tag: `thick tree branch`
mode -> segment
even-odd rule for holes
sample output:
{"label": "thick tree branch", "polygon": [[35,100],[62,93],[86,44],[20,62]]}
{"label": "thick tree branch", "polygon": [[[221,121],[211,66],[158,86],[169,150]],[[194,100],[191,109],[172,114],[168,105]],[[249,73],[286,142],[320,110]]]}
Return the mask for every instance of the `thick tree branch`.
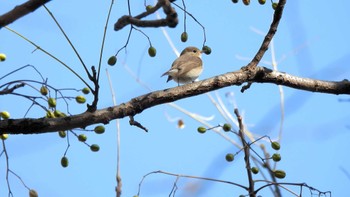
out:
{"label": "thick tree branch", "polygon": [[0,16],[0,29],[5,26],[28,14],[31,12],[35,11],[36,9],[40,7],[46,3],[50,1],[51,0],[30,0],[28,1],[15,7],[15,8],[8,12]]}
{"label": "thick tree branch", "polygon": [[62,118],[49,119],[47,118],[32,119],[28,118],[20,119],[12,119],[0,121],[0,133],[19,134],[31,134],[53,132],[63,130],[68,130],[76,128],[83,128],[90,125],[100,123],[106,124],[115,119],[120,119],[129,116],[133,116],[140,113],[144,110],[160,104],[171,102],[201,94],[218,89],[234,85],[240,85],[246,82],[271,83],[307,91],[334,94],[350,94],[350,82],[347,80],[337,82],[333,81],[325,81],[299,77],[262,67],[257,67],[251,70],[242,69],[237,71],[224,74],[201,81],[169,89],[153,92],[134,98],[127,102],[114,107],[110,107],[92,112],[87,112],[80,114]]}

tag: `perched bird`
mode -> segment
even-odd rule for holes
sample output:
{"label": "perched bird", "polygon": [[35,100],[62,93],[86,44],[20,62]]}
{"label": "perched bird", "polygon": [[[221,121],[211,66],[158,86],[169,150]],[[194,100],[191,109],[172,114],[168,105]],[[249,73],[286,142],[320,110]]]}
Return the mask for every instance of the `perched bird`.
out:
{"label": "perched bird", "polygon": [[188,83],[193,82],[197,79],[202,72],[203,70],[203,66],[201,58],[201,53],[203,52],[199,49],[191,46],[186,48],[182,51],[180,55],[173,63],[170,69],[161,76],[162,77],[166,75],[168,75],[168,77],[167,82],[171,80],[173,80],[179,84],[184,84]]}

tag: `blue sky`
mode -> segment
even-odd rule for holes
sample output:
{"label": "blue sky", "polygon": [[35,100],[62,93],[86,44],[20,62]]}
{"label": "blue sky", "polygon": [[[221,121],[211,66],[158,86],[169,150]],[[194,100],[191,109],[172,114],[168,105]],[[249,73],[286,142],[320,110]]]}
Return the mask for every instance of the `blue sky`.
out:
{"label": "blue sky", "polygon": [[[146,110],[134,118],[149,129],[148,133],[129,125],[127,118],[120,120],[121,135],[120,166],[123,183],[123,196],[134,196],[137,192],[139,183],[144,175],[155,170],[221,179],[247,185],[242,153],[231,164],[225,161],[226,153],[239,151],[229,142],[212,131],[201,136],[196,130],[201,124],[173,107],[165,104]],[[343,196],[348,193],[350,178],[344,171],[349,172],[350,161],[348,155],[350,137],[347,108],[350,103],[338,101],[349,97],[307,92],[283,87],[285,114],[280,154],[282,158],[277,167],[287,172],[284,182],[303,182],[322,191],[332,191],[333,196]],[[96,154],[71,136],[71,146],[67,155],[70,161],[69,167],[64,169],[59,164],[66,147],[66,142],[55,133],[42,135],[10,136],[6,143],[10,158],[10,167],[31,187],[37,190],[40,196],[114,196],[116,164],[116,121],[112,121],[106,128],[106,133],[102,135],[88,134],[88,143],[98,143],[102,149]],[[335,3],[296,0],[287,2],[284,14],[273,43],[279,70],[298,76],[329,80],[342,80],[349,77],[348,64],[350,56],[348,17],[350,2],[343,0]],[[207,43],[212,49],[212,55],[202,55],[205,68],[200,80],[239,69],[248,63],[258,49],[263,38],[262,34],[268,30],[273,12],[269,3],[263,6],[252,1],[250,6],[245,6],[241,3],[234,4],[230,1],[213,1],[206,0],[199,2],[186,2],[187,9],[206,29]],[[139,84],[130,74],[128,69],[132,70],[140,80],[153,90],[160,90],[177,86],[174,82],[165,83],[166,78],[159,78],[168,69],[176,56],[161,30],[152,28],[142,29],[150,38],[153,46],[157,47],[157,55],[154,59],[147,55],[148,41],[142,34],[134,30],[126,51],[119,52],[117,65],[113,67],[106,65],[107,59],[125,44],[129,27],[117,32],[113,31],[113,24],[120,16],[127,14],[126,1],[116,1],[113,10],[108,30],[101,76],[101,92],[99,109],[113,105],[105,70],[110,73],[116,96],[117,103],[128,102],[131,98],[150,92]],[[98,64],[101,39],[109,2],[51,1],[48,6],[60,22],[88,66]],[[253,84],[251,88],[242,94],[239,87],[233,86],[210,93],[215,99],[217,94],[229,111],[233,112],[234,104],[224,95],[234,94],[234,100],[242,114],[249,130],[257,135],[269,135],[272,139],[277,139],[281,117],[279,88],[274,84]],[[0,53],[6,53],[8,60],[0,63],[2,75],[27,64],[35,66],[50,84],[58,88],[73,88],[80,89],[85,86],[61,65],[40,51],[31,52],[36,48],[5,29],[0,29]],[[82,67],[71,49],[45,10],[41,9],[15,22],[11,27],[68,64],[78,72],[82,72]],[[180,178],[176,196],[193,196],[208,197],[246,194],[241,190],[225,184]],[[205,117],[214,117],[209,122],[211,126],[226,123],[206,94],[174,102],[180,107]],[[179,38],[183,30],[183,13],[177,9],[180,21],[176,29],[165,28],[178,51],[190,45],[201,47],[203,43],[203,30],[189,16],[187,22],[188,42],[182,43]],[[176,178],[155,173],[144,180],[140,196],[168,196]],[[30,105],[29,101],[11,96],[1,96],[0,101],[0,110],[8,110],[13,118],[21,118]],[[0,81],[0,85],[15,79],[40,79],[33,69],[28,68]],[[5,159],[0,157],[0,196],[7,196],[5,177]],[[15,177],[11,175],[10,180],[15,197],[27,195],[27,191]],[[136,15],[145,9],[142,1],[131,1],[131,14]],[[0,14],[20,3],[0,0]],[[85,105],[77,105],[73,102],[69,104],[69,111],[74,114],[85,111]],[[260,65],[271,68],[272,55],[269,49]],[[45,114],[40,108],[34,107],[29,112],[28,117],[40,117]],[[175,122],[168,119],[182,119],[187,126],[179,130]],[[67,90],[64,95],[75,96],[81,93]],[[271,191],[265,189],[260,195],[269,196]],[[66,105],[59,101],[58,105],[64,112]],[[32,88],[21,90],[33,94]],[[285,196],[293,196],[284,190]],[[234,135],[229,135],[233,140],[237,140]],[[297,192],[299,188],[290,188]],[[262,178],[257,174],[256,179]]]}

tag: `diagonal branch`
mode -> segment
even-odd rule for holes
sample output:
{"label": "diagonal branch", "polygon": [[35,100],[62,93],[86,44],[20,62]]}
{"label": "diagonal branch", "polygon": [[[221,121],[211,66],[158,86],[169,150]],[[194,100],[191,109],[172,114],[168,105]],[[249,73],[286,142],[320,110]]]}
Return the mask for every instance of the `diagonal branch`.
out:
{"label": "diagonal branch", "polygon": [[240,85],[247,82],[270,83],[307,91],[334,94],[346,94],[350,95],[350,83],[348,80],[338,81],[325,81],[299,77],[262,67],[256,67],[255,69],[248,71],[244,69],[220,75],[204,80],[174,88],[151,92],[147,94],[136,97],[127,102],[114,107],[110,107],[92,112],[87,112],[80,114],[67,117],[51,119],[46,118],[32,119],[28,118],[20,119],[10,119],[0,121],[0,133],[17,134],[31,134],[53,132],[63,130],[68,130],[78,128],[84,128],[87,126],[99,123],[106,124],[115,119],[119,119],[130,116],[134,116],[149,108],[166,103],[206,93],[218,89],[234,85]]}
{"label": "diagonal branch", "polygon": [[28,0],[28,1],[22,4],[15,7],[15,8],[8,12],[0,16],[0,29],[5,26],[28,14],[31,12],[35,11],[36,9],[40,7],[46,3],[50,1],[51,0]]}

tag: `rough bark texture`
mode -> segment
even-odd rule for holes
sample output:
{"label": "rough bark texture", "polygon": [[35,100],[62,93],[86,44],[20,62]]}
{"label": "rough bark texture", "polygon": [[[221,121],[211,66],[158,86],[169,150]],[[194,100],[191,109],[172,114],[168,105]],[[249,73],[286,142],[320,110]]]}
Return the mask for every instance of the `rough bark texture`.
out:
{"label": "rough bark texture", "polygon": [[14,120],[12,119],[0,121],[0,133],[19,134],[32,134],[52,132],[77,128],[83,128],[89,125],[100,123],[106,124],[115,119],[119,119],[130,116],[134,116],[151,107],[201,94],[218,89],[234,85],[240,85],[246,82],[271,83],[307,91],[334,94],[350,94],[350,82],[347,80],[337,82],[325,81],[299,77],[276,71],[263,67],[257,67],[253,69],[248,69],[245,67],[237,71],[228,73],[193,83],[177,87],[153,92],[140,96],[134,98],[127,102],[114,107],[110,107],[92,112],[87,112],[80,114],[67,117],[50,119],[46,118],[34,119],[27,118]]}

